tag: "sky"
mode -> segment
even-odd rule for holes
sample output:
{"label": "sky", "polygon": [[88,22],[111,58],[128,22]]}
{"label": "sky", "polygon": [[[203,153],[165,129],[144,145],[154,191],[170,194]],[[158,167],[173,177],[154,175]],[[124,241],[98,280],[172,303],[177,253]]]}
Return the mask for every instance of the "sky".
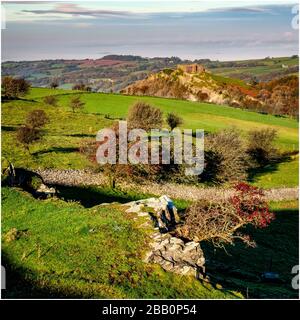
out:
{"label": "sky", "polygon": [[38,60],[49,59],[73,59],[98,58],[110,54],[129,54],[147,57],[177,56],[186,59],[237,60],[256,58],[283,56],[298,54],[298,31],[295,27],[298,11],[294,1],[259,0],[221,1],[155,1],[118,1],[2,1],[2,61]]}

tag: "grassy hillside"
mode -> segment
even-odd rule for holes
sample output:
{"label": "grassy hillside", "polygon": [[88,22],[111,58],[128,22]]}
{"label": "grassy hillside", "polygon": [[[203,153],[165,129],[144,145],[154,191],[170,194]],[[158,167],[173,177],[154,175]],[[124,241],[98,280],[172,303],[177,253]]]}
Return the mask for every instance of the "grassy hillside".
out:
{"label": "grassy hillside", "polygon": [[[121,203],[150,196],[134,190],[127,193],[121,191],[94,187],[73,187],[59,186],[59,199],[38,200],[18,189],[2,187],[2,262],[6,267],[10,290],[5,290],[5,297],[137,298],[239,298],[243,296],[266,298],[294,298],[298,295],[290,287],[291,267],[298,262],[298,201],[271,203],[277,219],[265,230],[248,229],[249,233],[257,242],[257,248],[246,248],[240,243],[223,251],[217,250],[206,244],[201,244],[207,258],[207,271],[211,278],[210,284],[201,283],[192,278],[165,272],[158,266],[143,263],[142,258],[149,242],[149,230],[140,228],[134,214],[125,213],[123,208],[117,203],[101,207],[99,203],[117,201]],[[94,139],[97,131],[112,124],[116,120],[125,118],[129,107],[138,100],[146,101],[162,109],[165,113],[173,111],[184,117],[184,128],[199,128],[212,132],[225,128],[237,127],[244,135],[253,128],[275,128],[278,132],[277,146],[283,151],[295,151],[289,160],[266,168],[253,176],[251,183],[265,188],[298,186],[298,122],[290,118],[271,116],[224,106],[169,99],[76,92],[69,90],[56,90],[33,88],[27,96],[19,100],[4,102],[2,106],[2,156],[17,166],[33,168],[62,168],[83,169],[93,165],[77,150],[84,139]],[[44,139],[30,147],[30,154],[16,143],[16,131],[25,121],[28,112],[37,109],[45,110],[51,121],[46,127]],[[272,259],[272,271],[279,273],[280,283],[264,283],[259,276],[270,268],[270,259]],[[86,104],[82,111],[73,113],[68,106],[70,99],[78,94]],[[58,99],[58,106],[48,106],[43,101],[43,96],[56,95]],[[184,210],[188,202],[178,199],[175,203],[180,210]]]}
{"label": "grassy hillside", "polygon": [[165,272],[160,267],[143,263],[142,258],[148,244],[148,231],[138,227],[137,223],[133,218],[135,214],[124,214],[124,209],[117,205],[107,207],[101,206],[86,209],[77,203],[69,203],[56,199],[42,201],[34,199],[31,195],[11,188],[2,188],[2,263],[7,269],[7,275],[10,289],[4,292],[5,297],[14,297],[31,298],[42,297],[105,298],[226,298],[242,297],[234,292],[214,289],[210,284],[203,285],[192,277],[180,276]]}
{"label": "grassy hillside", "polygon": [[[298,124],[296,120],[289,118],[266,115],[230,107],[203,103],[161,98],[125,96],[114,94],[84,93],[65,90],[57,90],[38,88],[32,88],[30,93],[24,99],[2,103],[2,156],[13,162],[18,166],[56,168],[85,168],[91,165],[85,157],[78,153],[78,148],[83,139],[93,139],[98,130],[109,125],[115,120],[126,117],[129,106],[139,100],[146,101],[162,109],[165,113],[174,111],[184,118],[184,127],[194,129],[199,128],[211,132],[226,128],[236,127],[241,130],[244,135],[251,129],[268,127],[276,129],[278,133],[277,146],[283,151],[298,151]],[[16,143],[15,130],[24,123],[27,113],[35,109],[44,109],[50,118],[50,123],[46,127],[46,134],[43,140],[31,147],[31,156]],[[298,162],[296,158],[260,173],[254,183],[267,187],[288,186],[294,186],[298,184]],[[68,106],[70,98],[74,95],[79,95],[86,104],[84,110],[73,114]],[[57,95],[59,100],[57,108],[43,103],[43,97],[52,94]]]}
{"label": "grassy hillside", "polygon": [[[125,118],[129,107],[138,100],[146,101],[160,108],[165,112],[176,112],[182,116],[185,120],[184,127],[194,129],[200,128],[210,132],[232,126],[245,131],[255,128],[270,127],[274,127],[279,133],[278,145],[284,150],[298,150],[298,123],[296,120],[289,118],[272,116],[225,106],[221,106],[212,104],[186,101],[174,99],[168,99],[148,97],[142,97],[126,96],[114,94],[88,93],[80,93],[81,98],[86,104],[85,108],[83,112],[104,115],[108,115],[114,118]],[[42,95],[55,94],[61,94],[59,90],[55,90],[34,88],[28,98],[36,100],[40,103]],[[63,107],[65,111],[70,111],[68,104],[70,100],[70,96],[65,93],[69,92],[65,89],[59,97],[59,105]],[[73,90],[70,94],[74,94]]]}
{"label": "grassy hillside", "polygon": [[[298,262],[298,201],[270,203],[277,219],[266,229],[248,228],[247,232],[257,243],[257,248],[247,248],[239,242],[234,246],[226,246],[226,251],[220,249],[216,250],[206,243],[201,244],[207,258],[206,269],[211,278],[211,284],[201,283],[190,277],[178,276],[164,271],[158,266],[143,263],[141,258],[148,245],[148,230],[137,227],[140,222],[132,218],[136,215],[126,213],[120,205],[84,207],[75,202],[68,203],[57,199],[37,200],[30,195],[19,190],[5,187],[2,191],[2,263],[6,267],[10,290],[5,290],[4,297],[30,297],[117,298],[233,298],[245,297],[255,298],[297,298],[297,292],[290,287],[291,269]],[[271,270],[280,275],[280,281],[276,283],[263,282],[260,278],[262,273]],[[86,193],[101,197],[105,191],[99,188],[87,188]],[[127,195],[115,194],[116,200],[122,197],[124,201]]]}

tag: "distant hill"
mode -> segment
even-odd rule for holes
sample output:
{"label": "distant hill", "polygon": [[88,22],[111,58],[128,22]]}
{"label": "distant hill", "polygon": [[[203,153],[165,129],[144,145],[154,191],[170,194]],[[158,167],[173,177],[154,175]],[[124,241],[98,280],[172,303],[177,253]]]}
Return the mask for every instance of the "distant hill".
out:
{"label": "distant hill", "polygon": [[118,92],[134,82],[147,78],[150,74],[158,72],[166,68],[175,68],[177,64],[198,63],[203,65],[214,74],[220,76],[243,80],[246,82],[258,82],[271,80],[288,75],[297,74],[299,62],[298,56],[239,61],[228,61],[224,62],[207,59],[200,59],[193,61],[187,60],[183,60],[177,57],[162,57],[148,58],[130,55],[107,55],[100,59],[66,60],[61,59],[53,60],[29,61],[19,61],[21,62],[7,61],[2,63],[2,75],[10,75],[23,77],[31,82],[33,86],[42,87],[47,87],[51,81],[55,78],[59,81],[60,88],[69,89],[75,84],[80,83],[88,84],[94,91],[109,92]]}
{"label": "distant hill", "polygon": [[[299,101],[298,96],[299,92],[298,88],[299,82],[297,76],[288,76],[268,82],[260,83],[246,83],[242,80],[225,77],[214,74],[206,70],[201,70],[204,67],[200,65],[185,65],[184,68],[166,69],[157,73],[152,74],[145,79],[138,81],[121,90],[121,94],[140,96],[151,96],[182,99],[193,101],[197,101],[208,102],[216,104],[224,104],[247,109],[280,115],[289,115],[294,117],[298,115],[298,107]],[[202,71],[188,71],[195,66]]]}

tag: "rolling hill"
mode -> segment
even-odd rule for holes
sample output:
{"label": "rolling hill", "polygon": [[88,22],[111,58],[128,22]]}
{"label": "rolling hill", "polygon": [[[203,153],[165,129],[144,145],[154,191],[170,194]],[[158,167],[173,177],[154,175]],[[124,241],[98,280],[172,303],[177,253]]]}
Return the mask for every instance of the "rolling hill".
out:
{"label": "rolling hill", "polygon": [[29,61],[6,61],[2,63],[2,75],[10,75],[24,77],[31,82],[33,86],[42,87],[47,87],[54,78],[58,80],[61,89],[71,89],[74,84],[82,82],[92,87],[94,91],[107,92],[118,92],[138,80],[144,79],[151,74],[158,72],[166,68],[175,68],[177,64],[186,63],[198,63],[203,65],[213,73],[213,74],[236,79],[241,79],[246,82],[253,81],[268,81],[280,77],[299,73],[298,72],[299,61],[298,56],[257,59],[240,61],[213,61],[209,59],[200,59],[192,61],[188,60],[183,60],[177,57],[166,57],[146,58],[137,56],[125,55],[111,55],[96,59],[70,60],[59,59],[55,60]]}
{"label": "rolling hill", "polygon": [[[165,114],[174,111],[184,119],[184,128],[203,129],[207,132],[214,132],[222,129],[236,127],[245,136],[250,129],[273,128],[279,133],[275,143],[281,151],[297,153],[298,149],[298,122],[291,118],[273,116],[226,106],[221,106],[209,103],[192,102],[183,100],[148,97],[127,96],[115,94],[90,93],[56,89],[32,88],[30,92],[24,99],[4,102],[2,108],[2,156],[19,166],[24,166],[34,168],[57,168],[64,169],[68,168],[81,169],[91,166],[90,162],[78,151],[83,139],[93,139],[99,129],[109,126],[116,120],[125,118],[129,107],[137,101],[142,100],[160,108]],[[17,144],[15,139],[16,131],[24,122],[28,112],[35,109],[41,109],[45,110],[50,119],[50,123],[45,127],[46,134],[43,140],[33,145],[31,156]],[[274,187],[293,186],[298,185],[298,161],[296,155],[288,161],[283,162],[278,166],[269,168],[262,172],[258,173],[254,183],[260,186]],[[80,112],[73,113],[68,105],[70,100],[74,95],[79,95],[85,103],[84,109]],[[51,106],[44,103],[43,98],[48,95],[56,95],[58,102],[58,106]]]}

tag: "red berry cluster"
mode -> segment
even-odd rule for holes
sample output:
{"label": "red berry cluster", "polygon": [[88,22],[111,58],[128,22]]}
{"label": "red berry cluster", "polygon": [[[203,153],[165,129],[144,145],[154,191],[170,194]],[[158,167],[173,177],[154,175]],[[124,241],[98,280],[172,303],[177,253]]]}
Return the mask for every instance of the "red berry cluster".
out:
{"label": "red berry cluster", "polygon": [[275,219],[275,215],[271,212],[270,212],[267,204],[264,198],[264,194],[263,190],[257,188],[249,185],[245,183],[239,183],[234,186],[235,193],[230,199],[230,201],[234,207],[238,216],[259,228],[263,228],[268,226],[271,221]]}

